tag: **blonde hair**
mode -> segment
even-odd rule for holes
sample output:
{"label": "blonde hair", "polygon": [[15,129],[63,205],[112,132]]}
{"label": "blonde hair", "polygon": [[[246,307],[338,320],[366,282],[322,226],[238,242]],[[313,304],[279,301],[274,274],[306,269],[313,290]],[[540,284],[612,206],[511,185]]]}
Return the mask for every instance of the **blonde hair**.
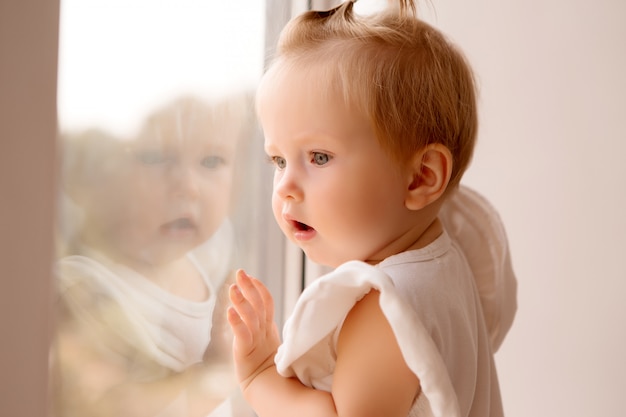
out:
{"label": "blonde hair", "polygon": [[343,95],[346,105],[354,107],[368,116],[383,148],[401,163],[407,161],[415,152],[432,143],[441,143],[449,149],[453,157],[453,169],[450,185],[458,184],[472,157],[478,125],[475,86],[472,70],[461,52],[438,30],[416,17],[414,0],[389,1],[388,7],[380,13],[362,17],[353,12],[353,1],[348,1],[329,11],[311,11],[301,14],[286,26],[279,39],[274,65],[295,65],[299,68],[313,68],[320,70],[334,91]]}

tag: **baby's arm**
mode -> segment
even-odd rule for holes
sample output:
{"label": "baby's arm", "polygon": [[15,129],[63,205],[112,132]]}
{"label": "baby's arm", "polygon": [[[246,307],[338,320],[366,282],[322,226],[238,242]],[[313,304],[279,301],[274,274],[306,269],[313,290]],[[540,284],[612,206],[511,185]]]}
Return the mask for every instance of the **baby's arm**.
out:
{"label": "baby's arm", "polygon": [[379,304],[379,292],[373,290],[354,306],[347,316],[339,336],[337,346],[337,360],[333,380],[332,390],[339,416],[407,416],[412,405],[420,392],[420,383],[418,378],[408,367],[402,355],[394,334]]}
{"label": "baby's arm", "polygon": [[401,354],[394,335],[378,304],[378,292],[373,291],[356,304],[346,319],[339,337],[336,367],[331,393],[306,387],[298,379],[282,377],[278,374],[273,359],[279,344],[278,332],[273,321],[273,301],[267,289],[257,280],[239,272],[236,286],[231,287],[231,299],[233,306],[229,311],[229,319],[235,336],[234,355],[238,378],[245,397],[260,417],[297,416],[301,417],[312,416],[320,417],[329,416],[406,416],[419,391],[419,381],[407,366]]}

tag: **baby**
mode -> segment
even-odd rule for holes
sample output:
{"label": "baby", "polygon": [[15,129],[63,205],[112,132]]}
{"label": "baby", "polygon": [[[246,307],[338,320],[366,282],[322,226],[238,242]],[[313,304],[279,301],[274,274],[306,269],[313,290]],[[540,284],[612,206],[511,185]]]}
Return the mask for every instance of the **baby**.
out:
{"label": "baby", "polygon": [[[441,221],[445,203],[467,203],[471,208],[468,217],[491,229],[474,228],[464,240],[492,244],[507,255],[506,239],[501,239],[497,214],[476,194],[458,185],[472,157],[477,129],[477,111],[473,73],[460,51],[433,27],[416,17],[413,0],[396,0],[380,13],[362,17],[354,12],[352,0],[325,12],[309,11],[297,17],[282,31],[275,59],[260,83],[256,107],[265,137],[265,149],[274,166],[273,213],[283,233],[313,261],[336,269],[305,289],[284,329],[282,346],[273,318],[273,299],[263,284],[240,270],[230,292],[229,320],[235,336],[233,348],[236,371],[243,394],[260,417],[303,416],[443,416],[500,417],[503,412],[493,355],[502,336],[490,337],[473,266],[452,231],[464,234]],[[503,273],[492,275],[496,283],[515,279],[507,267]],[[480,239],[481,233],[499,238]],[[495,265],[500,259],[487,259]]]}

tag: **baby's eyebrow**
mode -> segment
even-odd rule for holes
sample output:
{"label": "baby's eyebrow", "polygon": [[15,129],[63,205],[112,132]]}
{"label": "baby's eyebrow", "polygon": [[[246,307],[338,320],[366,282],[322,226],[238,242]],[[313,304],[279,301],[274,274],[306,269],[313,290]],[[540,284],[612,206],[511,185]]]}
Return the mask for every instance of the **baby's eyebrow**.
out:
{"label": "baby's eyebrow", "polygon": [[274,145],[270,144],[267,143],[267,139],[264,144],[263,150],[267,155],[271,155],[277,153],[276,147]]}
{"label": "baby's eyebrow", "polygon": [[222,142],[210,141],[203,145],[205,149],[210,151],[227,152],[234,151],[235,147],[231,144]]}

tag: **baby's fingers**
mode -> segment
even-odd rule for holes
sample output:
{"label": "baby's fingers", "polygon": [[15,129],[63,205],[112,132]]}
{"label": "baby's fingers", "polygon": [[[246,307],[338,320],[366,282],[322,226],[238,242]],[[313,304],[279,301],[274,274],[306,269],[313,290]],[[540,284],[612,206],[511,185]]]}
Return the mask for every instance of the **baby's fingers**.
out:
{"label": "baby's fingers", "polygon": [[265,315],[265,321],[267,326],[272,326],[274,322],[273,323],[274,313],[275,309],[272,295],[267,288],[262,282],[257,279],[250,277],[250,279],[257,292],[264,307]]}
{"label": "baby's fingers", "polygon": [[228,308],[227,317],[229,323],[233,331],[233,334],[238,347],[242,350],[246,350],[250,348],[253,343],[253,335],[247,324],[244,321],[238,311],[238,308],[242,308],[240,304],[246,301],[237,286],[233,284],[230,288],[229,295],[231,301],[233,305]]}
{"label": "baby's fingers", "polygon": [[263,299],[256,287],[252,282],[250,277],[245,274],[241,269],[237,273],[236,283],[231,286],[229,295],[233,308],[237,314],[237,318],[233,317],[235,324],[239,324],[237,319],[241,321],[246,326],[248,331],[252,333],[252,339],[258,337],[258,334],[264,331],[263,327],[266,325],[266,313]]}
{"label": "baby's fingers", "polygon": [[[250,324],[264,325],[267,320],[268,311],[266,303],[268,294],[263,294],[267,291],[263,285],[257,280],[246,274],[243,270],[238,270],[236,278],[236,283],[246,301],[248,302],[253,311],[250,315],[251,320]],[[273,304],[270,297],[270,308],[269,313],[273,316]],[[247,307],[241,313],[248,314]],[[247,317],[242,315],[242,318],[245,322]],[[253,321],[259,321],[256,323]]]}

